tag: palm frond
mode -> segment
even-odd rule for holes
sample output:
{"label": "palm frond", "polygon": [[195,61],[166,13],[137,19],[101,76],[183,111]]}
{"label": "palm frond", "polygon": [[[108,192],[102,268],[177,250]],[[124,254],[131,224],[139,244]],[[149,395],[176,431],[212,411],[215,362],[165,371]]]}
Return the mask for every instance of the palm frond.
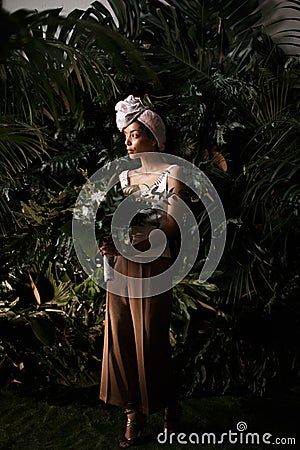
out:
{"label": "palm frond", "polygon": [[300,29],[299,31],[300,13],[299,4],[298,0],[291,0],[287,2],[283,1],[276,2],[270,2],[266,0],[262,2],[261,6],[264,13],[263,22],[266,30],[274,41],[289,54],[300,55]]}
{"label": "palm frond", "polygon": [[25,123],[4,123],[0,123],[0,179],[4,180],[7,179],[13,180],[13,177],[18,173],[28,167],[30,163],[37,159],[41,159],[47,155],[47,143],[42,129],[33,125],[28,125]]}
{"label": "palm frond", "polygon": [[[133,75],[153,80],[154,75],[143,59],[138,49],[127,39],[120,34],[95,20],[88,20],[88,16],[81,20],[80,12],[73,13],[66,17],[59,16],[60,10],[55,9],[37,13],[32,11],[20,10],[7,16],[13,26],[4,37],[6,48],[2,52],[0,69],[2,88],[5,97],[1,99],[1,114],[14,114],[32,121],[34,116],[38,113],[42,115],[44,107],[49,111],[48,115],[57,121],[60,109],[64,111],[69,107],[74,108],[78,105],[77,91],[86,92],[106,103],[108,99],[117,95],[118,88],[114,78],[115,72],[126,73],[130,70]],[[14,83],[16,79],[20,80],[18,84]]]}

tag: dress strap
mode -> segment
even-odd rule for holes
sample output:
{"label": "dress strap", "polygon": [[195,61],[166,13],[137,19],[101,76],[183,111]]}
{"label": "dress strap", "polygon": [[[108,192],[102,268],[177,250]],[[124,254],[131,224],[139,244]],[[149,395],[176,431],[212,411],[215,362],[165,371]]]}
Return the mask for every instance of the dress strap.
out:
{"label": "dress strap", "polygon": [[169,166],[165,169],[164,169],[163,173],[167,172],[165,173],[167,173],[171,170],[170,169],[176,166],[176,164],[173,164]]}
{"label": "dress strap", "polygon": [[121,188],[123,189],[127,187],[128,187],[129,184],[128,175],[129,170],[126,170],[122,171],[119,175],[119,179],[121,184]]}

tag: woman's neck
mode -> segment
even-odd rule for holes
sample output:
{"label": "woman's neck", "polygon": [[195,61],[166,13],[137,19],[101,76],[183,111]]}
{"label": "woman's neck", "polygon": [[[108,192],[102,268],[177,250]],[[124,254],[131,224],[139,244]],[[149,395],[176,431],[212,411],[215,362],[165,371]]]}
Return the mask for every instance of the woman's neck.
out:
{"label": "woman's neck", "polygon": [[140,157],[141,162],[141,166],[140,170],[144,172],[145,173],[154,173],[159,169],[160,169],[164,162],[161,155],[157,152],[151,152],[147,153],[143,153]]}

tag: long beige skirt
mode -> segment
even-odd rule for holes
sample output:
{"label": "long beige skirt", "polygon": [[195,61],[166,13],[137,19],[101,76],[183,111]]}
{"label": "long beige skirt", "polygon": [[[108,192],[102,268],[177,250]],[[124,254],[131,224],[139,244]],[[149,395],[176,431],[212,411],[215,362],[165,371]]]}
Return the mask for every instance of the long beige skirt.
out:
{"label": "long beige skirt", "polygon": [[[169,334],[171,311],[172,293],[171,289],[161,294],[144,298],[131,298],[127,295],[121,296],[107,292],[104,344],[100,390],[100,399],[106,403],[125,408],[141,408],[145,414],[150,414],[174,402],[175,395],[174,388],[174,379],[171,368],[171,352]],[[162,257],[151,263],[141,264],[127,260],[122,255],[116,258],[115,270],[133,277],[149,277],[154,276],[167,270],[171,263],[171,259]]]}

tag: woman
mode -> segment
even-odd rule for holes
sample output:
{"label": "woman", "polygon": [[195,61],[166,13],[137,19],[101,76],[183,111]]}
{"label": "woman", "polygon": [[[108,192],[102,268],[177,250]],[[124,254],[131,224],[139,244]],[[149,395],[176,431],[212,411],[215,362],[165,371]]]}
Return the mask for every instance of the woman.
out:
{"label": "woman", "polygon": [[[127,415],[127,423],[124,437],[119,446],[125,449],[136,442],[145,423],[147,415],[164,408],[164,428],[173,432],[179,419],[180,407],[176,400],[175,388],[171,371],[171,356],[169,334],[172,294],[171,288],[160,294],[140,296],[140,289],[130,290],[131,278],[150,278],[167,270],[172,264],[173,247],[179,236],[178,226],[173,217],[174,208],[178,207],[174,197],[179,195],[183,187],[179,181],[180,166],[167,164],[160,152],[164,150],[165,140],[165,127],[161,118],[142,103],[140,99],[131,95],[116,105],[116,120],[119,130],[124,133],[126,149],[130,159],[140,158],[141,165],[139,168],[122,172],[120,176],[121,185],[124,191],[131,189],[137,191],[141,199],[156,197],[160,200],[156,204],[149,202],[149,210],[155,213],[155,221],[150,213],[150,219],[142,224],[137,223],[131,227],[131,243],[141,256],[133,261],[117,253],[114,245],[105,241],[100,249],[102,255],[115,256],[115,270],[128,276],[128,287],[126,295],[117,295],[108,291],[107,295],[103,359],[100,392],[100,399],[107,403],[123,407]],[[167,244],[161,254],[153,261],[143,260],[143,251],[145,255],[151,246],[155,250],[155,240],[149,241],[149,234],[155,228],[160,228],[167,238]],[[172,194],[166,202],[161,198],[171,190]]]}

